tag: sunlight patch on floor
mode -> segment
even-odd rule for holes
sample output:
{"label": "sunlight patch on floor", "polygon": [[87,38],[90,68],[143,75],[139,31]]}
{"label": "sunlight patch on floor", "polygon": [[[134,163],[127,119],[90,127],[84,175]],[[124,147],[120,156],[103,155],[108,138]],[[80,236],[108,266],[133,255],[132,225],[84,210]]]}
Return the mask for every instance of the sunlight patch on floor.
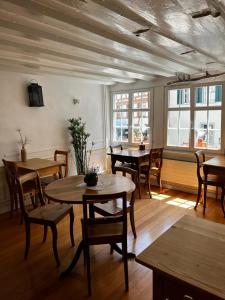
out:
{"label": "sunlight patch on floor", "polygon": [[152,196],[152,199],[155,200],[164,200],[170,198],[170,196],[169,195],[161,194],[155,192],[151,192]]}
{"label": "sunlight patch on floor", "polygon": [[186,200],[181,198],[175,198],[175,199],[167,201],[166,203],[172,205],[188,209],[191,209],[195,206],[195,202],[193,201]]}

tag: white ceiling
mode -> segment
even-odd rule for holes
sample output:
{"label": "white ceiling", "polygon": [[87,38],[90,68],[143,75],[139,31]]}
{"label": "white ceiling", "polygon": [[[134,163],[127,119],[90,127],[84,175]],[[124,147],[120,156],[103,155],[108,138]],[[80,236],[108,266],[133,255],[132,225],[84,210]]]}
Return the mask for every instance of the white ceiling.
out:
{"label": "white ceiling", "polygon": [[[183,73],[194,75],[208,71],[212,73],[225,71],[225,0],[95,0],[0,0],[0,68],[32,73],[42,73],[61,74],[76,77],[90,79],[98,83],[111,84],[118,82],[127,83],[142,80],[148,81],[157,78],[171,77],[178,73]],[[211,15],[196,19],[192,18],[192,13],[207,9],[218,10],[221,16],[215,17]],[[147,29],[149,30],[137,36],[133,32]]]}

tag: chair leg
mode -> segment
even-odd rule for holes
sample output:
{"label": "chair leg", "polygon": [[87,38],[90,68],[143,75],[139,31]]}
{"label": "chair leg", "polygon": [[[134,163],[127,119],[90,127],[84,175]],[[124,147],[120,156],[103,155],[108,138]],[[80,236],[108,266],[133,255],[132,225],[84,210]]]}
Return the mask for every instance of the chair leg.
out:
{"label": "chair leg", "polygon": [[204,195],[203,210],[203,215],[205,215],[206,206],[207,194],[207,185],[205,182],[204,187]]}
{"label": "chair leg", "polygon": [[74,238],[74,229],[73,231],[74,223],[74,215],[73,206],[70,211],[70,235],[72,247],[76,246],[75,245]]}
{"label": "chair leg", "polygon": [[224,216],[225,218],[225,212],[224,201],[225,189],[223,186],[222,190],[221,199],[221,205]]}
{"label": "chair leg", "polygon": [[135,222],[134,217],[134,207],[131,207],[130,214],[130,221],[133,234],[135,239],[136,239],[137,235],[136,234]]}
{"label": "chair leg", "polygon": [[51,226],[52,234],[52,238],[53,248],[54,256],[58,267],[60,265],[59,256],[58,258],[57,242],[57,229],[55,224]]}
{"label": "chair leg", "polygon": [[122,243],[123,260],[124,262],[124,268],[125,284],[125,290],[128,291],[129,289],[128,274],[128,263],[127,248],[127,241],[126,238]]}
{"label": "chair leg", "polygon": [[91,290],[91,275],[90,264],[90,260],[89,245],[85,245],[84,248],[84,255],[86,263],[87,276],[88,284],[88,296],[91,296],[92,291]]}
{"label": "chair leg", "polygon": [[30,246],[30,225],[29,221],[25,221],[26,238],[25,253],[24,258],[27,259],[28,254]]}
{"label": "chair leg", "polygon": [[218,186],[216,186],[216,202],[218,199]]}
{"label": "chair leg", "polygon": [[12,217],[13,213],[15,200],[15,196],[14,195],[10,193],[10,217]]}
{"label": "chair leg", "polygon": [[113,254],[113,247],[111,243],[110,246],[110,254]]}
{"label": "chair leg", "polygon": [[43,240],[43,244],[45,242],[47,237],[48,227],[47,225],[44,225],[44,231]]}
{"label": "chair leg", "polygon": [[202,191],[202,185],[200,182],[198,188],[198,193],[196,203],[194,209],[196,210],[201,197]]}
{"label": "chair leg", "polygon": [[148,188],[150,200],[152,197],[151,192],[150,179],[148,175],[147,179],[148,183]]}

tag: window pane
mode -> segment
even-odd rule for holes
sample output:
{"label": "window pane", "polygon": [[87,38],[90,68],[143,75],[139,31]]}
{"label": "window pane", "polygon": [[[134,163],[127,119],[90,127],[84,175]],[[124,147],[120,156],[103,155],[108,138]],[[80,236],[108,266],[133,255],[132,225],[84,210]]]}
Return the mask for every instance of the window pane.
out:
{"label": "window pane", "polygon": [[207,112],[206,110],[204,111],[196,111],[195,114],[195,120],[194,124],[195,124],[194,128],[195,132],[195,147],[200,148],[207,148]]}
{"label": "window pane", "polygon": [[116,141],[128,142],[128,112],[114,112],[113,115],[113,140]]}
{"label": "window pane", "polygon": [[208,111],[196,111],[195,116],[195,147],[200,148],[205,148],[217,150],[221,148],[221,110],[210,110]]}
{"label": "window pane", "polygon": [[150,92],[135,92],[133,95],[133,103],[132,105],[133,109],[148,109],[149,107],[149,102]]}
{"label": "window pane", "polygon": [[222,85],[217,85],[213,86],[209,86],[209,106],[221,106],[222,100]]}
{"label": "window pane", "polygon": [[195,105],[198,106],[207,106],[207,86],[203,86],[205,87],[197,87],[195,90]]}
{"label": "window pane", "polygon": [[213,149],[220,149],[221,147],[221,111],[219,110],[210,110],[208,116],[208,148]]}
{"label": "window pane", "polygon": [[169,111],[168,116],[168,127],[167,140],[167,144],[168,146],[172,146],[189,147],[190,127],[190,111]]}
{"label": "window pane", "polygon": [[168,104],[169,108],[182,107],[190,107],[190,89],[188,88],[184,89],[179,89],[169,90],[168,93],[168,100],[169,100]]}
{"label": "window pane", "polygon": [[139,142],[149,143],[149,112],[147,111],[135,111],[134,113],[133,111],[132,121],[133,119],[132,130],[132,142],[135,143],[141,143]]}
{"label": "window pane", "polygon": [[113,101],[113,109],[115,110],[128,109],[129,105],[129,94],[125,93],[123,94],[114,94]]}
{"label": "window pane", "polygon": [[179,111],[169,111],[168,114],[168,124],[167,141],[167,145],[170,146],[177,146],[178,144],[178,127],[179,115]]}
{"label": "window pane", "polygon": [[184,147],[189,147],[190,128],[190,111],[180,111],[179,129],[179,146]]}

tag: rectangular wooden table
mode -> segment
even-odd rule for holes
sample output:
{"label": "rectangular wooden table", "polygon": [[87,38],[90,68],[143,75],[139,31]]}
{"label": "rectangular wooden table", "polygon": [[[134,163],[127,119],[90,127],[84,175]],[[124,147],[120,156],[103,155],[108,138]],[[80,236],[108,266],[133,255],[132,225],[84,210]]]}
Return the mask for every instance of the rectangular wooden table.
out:
{"label": "rectangular wooden table", "polygon": [[137,256],[136,261],[141,264],[153,270],[153,300],[180,300],[184,299],[188,300],[217,300],[225,299],[225,225],[216,223],[187,215],[182,218],[145,250]]}
{"label": "rectangular wooden table", "polygon": [[[213,174],[219,176],[220,179],[218,180],[222,183],[221,187],[225,186],[225,157],[224,155],[220,155],[206,161],[202,164],[205,177],[204,190],[204,208],[203,213],[205,213],[206,204],[207,190],[207,180],[208,174]],[[221,203],[222,209],[225,217],[224,197],[224,188],[222,188]]]}
{"label": "rectangular wooden table", "polygon": [[33,159],[29,159],[25,162],[18,162],[16,163],[18,170],[39,172],[38,173],[40,177],[56,174],[60,171],[60,167],[62,164],[63,163],[51,160],[36,158],[31,158]]}
{"label": "rectangular wooden table", "polygon": [[[111,156],[111,165],[113,175],[114,173],[114,168],[117,161],[119,161],[123,163],[130,163],[135,165],[135,168],[138,172],[138,180],[140,177],[140,167],[141,163],[146,162],[148,162],[149,158],[150,149],[142,150],[123,149],[123,150],[116,151],[112,153],[110,152],[106,153]],[[139,196],[141,199],[140,183],[140,181],[138,185],[139,192]]]}
{"label": "rectangular wooden table", "polygon": [[217,156],[204,162],[202,165],[204,170],[210,170],[211,175],[212,174],[221,175],[225,175],[225,156],[221,155],[222,156]]}

